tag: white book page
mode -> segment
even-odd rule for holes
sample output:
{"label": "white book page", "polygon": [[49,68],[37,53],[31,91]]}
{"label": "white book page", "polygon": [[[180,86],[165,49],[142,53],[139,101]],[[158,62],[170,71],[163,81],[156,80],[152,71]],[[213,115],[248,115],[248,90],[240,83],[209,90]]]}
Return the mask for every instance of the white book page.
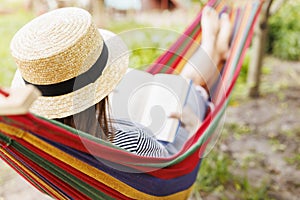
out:
{"label": "white book page", "polygon": [[149,93],[146,89],[142,87],[144,84],[149,82],[153,80],[153,75],[146,72],[141,71],[132,69],[130,69],[110,95],[109,99],[110,99],[111,118],[122,119],[126,119],[132,121],[138,122],[142,117],[144,110],[145,105],[148,100]]}
{"label": "white book page", "polygon": [[124,77],[114,90],[110,96],[111,114],[111,118],[122,119],[126,119],[131,121],[140,123],[151,130],[158,140],[170,142],[173,142],[180,120],[168,118],[169,114],[173,112],[182,113],[182,109],[185,103],[186,98],[189,91],[191,81],[176,75],[162,74],[153,75],[139,70],[130,70]]}
{"label": "white book page", "polygon": [[175,137],[176,131],[179,125],[179,120],[175,119],[168,118],[169,114],[173,112],[182,113],[182,110],[189,88],[190,81],[182,78],[182,77],[174,75],[158,74],[154,78],[154,82],[151,83],[151,90],[149,85],[147,89],[151,94],[145,106],[143,118],[141,119],[141,123],[149,128],[155,135],[157,139],[162,141],[173,142]]}

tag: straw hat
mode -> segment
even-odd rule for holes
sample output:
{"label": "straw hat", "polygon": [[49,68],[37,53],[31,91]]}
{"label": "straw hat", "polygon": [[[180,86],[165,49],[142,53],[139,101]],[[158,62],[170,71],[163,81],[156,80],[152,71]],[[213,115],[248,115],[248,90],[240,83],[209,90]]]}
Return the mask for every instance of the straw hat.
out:
{"label": "straw hat", "polygon": [[11,51],[23,80],[28,84],[35,85],[44,94],[33,105],[30,111],[36,114],[49,118],[61,118],[78,113],[97,103],[105,97],[114,89],[125,73],[128,66],[128,56],[126,46],[119,37],[112,37],[112,33],[104,30],[98,30],[93,22],[90,14],[81,8],[71,8],[63,8],[52,11],[38,17],[31,21],[23,27],[16,33],[11,42]]}

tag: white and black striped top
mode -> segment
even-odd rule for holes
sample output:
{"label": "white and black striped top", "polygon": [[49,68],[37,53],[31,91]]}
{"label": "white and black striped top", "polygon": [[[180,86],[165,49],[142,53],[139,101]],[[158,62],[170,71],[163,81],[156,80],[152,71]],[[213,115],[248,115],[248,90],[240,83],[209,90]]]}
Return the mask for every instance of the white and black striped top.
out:
{"label": "white and black striped top", "polygon": [[122,120],[113,120],[113,126],[115,130],[113,141],[113,144],[135,154],[143,156],[158,157],[167,157],[172,155],[168,152],[167,148],[161,143],[157,140],[150,130],[143,126],[139,124],[128,121]]}

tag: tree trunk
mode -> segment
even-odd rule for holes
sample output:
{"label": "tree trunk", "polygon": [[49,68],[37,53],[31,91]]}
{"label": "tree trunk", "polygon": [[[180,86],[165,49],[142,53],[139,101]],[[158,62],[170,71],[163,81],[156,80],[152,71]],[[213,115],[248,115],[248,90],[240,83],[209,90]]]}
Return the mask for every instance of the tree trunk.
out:
{"label": "tree trunk", "polygon": [[259,23],[257,23],[255,28],[253,40],[253,46],[251,59],[249,67],[247,80],[249,88],[248,95],[253,98],[258,97],[259,95],[259,90],[261,75],[261,71],[263,59],[265,51],[265,46],[267,37],[268,25],[268,21],[271,4],[272,4],[273,0],[268,0],[263,6],[261,13],[259,17]]}

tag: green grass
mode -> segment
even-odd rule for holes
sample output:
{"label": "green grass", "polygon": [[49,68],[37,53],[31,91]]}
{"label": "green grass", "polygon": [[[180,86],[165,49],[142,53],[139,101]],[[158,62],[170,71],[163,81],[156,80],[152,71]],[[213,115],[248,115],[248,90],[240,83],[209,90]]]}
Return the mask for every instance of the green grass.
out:
{"label": "green grass", "polygon": [[240,139],[243,135],[250,134],[252,130],[251,129],[248,125],[244,124],[231,123],[227,123],[224,125],[224,129],[226,129],[231,132],[236,140]]}
{"label": "green grass", "polygon": [[267,192],[268,186],[262,182],[258,187],[252,186],[248,180],[247,173],[247,167],[243,168],[245,175],[236,175],[231,172],[230,168],[234,168],[236,167],[233,159],[227,154],[218,150],[215,148],[207,157],[203,159],[200,170],[198,174],[196,185],[194,191],[199,192],[203,198],[204,197],[210,194],[214,194],[220,199],[227,199],[229,198],[226,194],[230,193],[236,199],[249,199],[254,200],[265,199],[269,199]]}
{"label": "green grass", "polygon": [[207,157],[203,159],[196,183],[201,192],[208,193],[209,193],[216,190],[221,192],[224,188],[223,186],[228,182],[230,181],[231,175],[229,171],[228,167],[231,163],[231,161],[227,155],[225,154],[220,154],[213,150]]}
{"label": "green grass", "polygon": [[33,16],[31,13],[25,12],[21,10],[16,12],[12,14],[1,15],[0,18],[0,45],[1,43],[0,50],[0,86],[9,86],[13,76],[16,66],[12,57],[10,53],[10,42],[14,34],[25,24],[33,18]]}
{"label": "green grass", "polygon": [[286,161],[289,165],[295,165],[298,170],[300,170],[300,154],[295,154],[290,157],[286,157],[285,159]]}

